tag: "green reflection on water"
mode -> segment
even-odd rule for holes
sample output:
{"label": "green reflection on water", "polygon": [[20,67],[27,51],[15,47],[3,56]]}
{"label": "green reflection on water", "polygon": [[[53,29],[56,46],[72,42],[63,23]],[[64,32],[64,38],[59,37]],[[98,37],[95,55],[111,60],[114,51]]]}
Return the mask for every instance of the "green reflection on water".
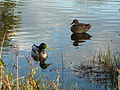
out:
{"label": "green reflection on water", "polygon": [[[15,2],[11,0],[3,0],[5,1],[1,1],[0,4],[0,42],[4,41],[3,40],[3,37],[5,37],[5,41],[3,45],[6,46],[8,46],[11,40],[9,37],[15,34],[16,30],[16,29],[20,23],[21,19],[21,17],[16,14],[18,14],[17,11],[17,2]],[[0,45],[1,47],[1,42]]]}

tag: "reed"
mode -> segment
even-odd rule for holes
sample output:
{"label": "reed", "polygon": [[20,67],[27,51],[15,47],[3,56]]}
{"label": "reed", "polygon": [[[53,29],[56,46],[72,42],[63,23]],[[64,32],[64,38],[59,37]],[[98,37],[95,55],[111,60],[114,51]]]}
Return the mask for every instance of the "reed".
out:
{"label": "reed", "polygon": [[24,53],[24,57],[25,57],[29,64],[29,67],[28,67],[30,70],[29,74],[28,72],[27,75],[24,75],[20,77],[19,78],[18,69],[19,71],[18,67],[19,69],[18,62],[19,61],[18,58],[19,54],[17,50],[15,50],[16,59],[15,57],[16,66],[15,64],[14,66],[16,70],[16,71],[15,75],[14,72],[10,72],[9,70],[9,72],[5,71],[6,70],[4,66],[3,72],[4,71],[4,73],[2,72],[0,73],[1,77],[1,79],[0,77],[2,83],[1,86],[1,90],[14,90],[12,89],[17,90],[47,90],[45,89],[50,90],[58,90],[59,88],[59,75],[60,75],[58,71],[56,69],[57,74],[58,72],[58,76],[55,78],[57,79],[51,80],[50,79],[46,77],[46,80],[42,79],[43,75],[39,75],[36,79],[36,76],[35,78],[36,72],[39,68],[40,67],[35,67],[34,63],[33,65],[33,60],[32,58],[28,59],[30,58],[25,54],[27,53]]}
{"label": "reed", "polygon": [[110,70],[116,70],[118,68],[119,64],[118,65],[119,61],[119,59],[118,61],[119,57],[118,53],[114,52],[116,53],[112,52],[109,48],[107,52],[102,52],[101,50],[99,54],[96,59],[97,61],[98,59],[98,63],[104,65],[104,67],[108,68]]}
{"label": "reed", "polygon": [[112,89],[113,90],[117,88],[118,86],[117,81],[118,83],[118,74],[117,69],[120,68],[120,56],[117,50],[112,51],[111,49],[108,49],[108,51],[103,52],[103,50],[99,50],[101,51],[97,54],[95,54],[90,62],[84,64],[82,63],[81,65],[77,65],[73,70],[77,73],[77,77],[84,78],[88,81],[92,83],[94,82],[94,83],[98,84],[99,89],[103,84],[103,86],[107,86],[107,87]]}

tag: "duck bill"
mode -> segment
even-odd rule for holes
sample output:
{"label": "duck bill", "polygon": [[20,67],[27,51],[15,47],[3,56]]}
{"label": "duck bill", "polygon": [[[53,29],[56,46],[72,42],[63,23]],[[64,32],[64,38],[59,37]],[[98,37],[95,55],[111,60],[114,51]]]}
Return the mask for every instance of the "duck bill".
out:
{"label": "duck bill", "polygon": [[73,22],[69,25],[73,25],[74,23]]}
{"label": "duck bill", "polygon": [[51,50],[53,48],[51,48],[47,46],[46,49]]}

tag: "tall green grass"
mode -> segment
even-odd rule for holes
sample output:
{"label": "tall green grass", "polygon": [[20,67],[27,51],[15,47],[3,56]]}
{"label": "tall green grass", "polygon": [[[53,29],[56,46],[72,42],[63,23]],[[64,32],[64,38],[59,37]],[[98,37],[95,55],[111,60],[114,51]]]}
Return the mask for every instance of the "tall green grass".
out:
{"label": "tall green grass", "polygon": [[79,65],[78,65],[74,68],[74,72],[76,72],[78,77],[80,77],[81,79],[81,77],[86,79],[88,81],[92,83],[98,84],[96,85],[99,87],[103,86],[107,86],[107,88],[110,88],[112,90],[116,89],[117,87],[118,89],[118,74],[117,69],[119,69],[120,67],[120,56],[118,51],[116,50],[112,51],[109,47],[107,51],[102,51],[100,48],[99,54],[97,51],[97,54],[95,54],[90,62],[88,60],[88,63],[83,63]]}

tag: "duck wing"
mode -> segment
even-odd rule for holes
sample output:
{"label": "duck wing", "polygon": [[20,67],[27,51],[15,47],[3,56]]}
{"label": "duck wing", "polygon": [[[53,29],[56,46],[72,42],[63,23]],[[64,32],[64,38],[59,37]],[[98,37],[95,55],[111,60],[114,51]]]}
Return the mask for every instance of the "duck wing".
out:
{"label": "duck wing", "polygon": [[90,24],[79,23],[78,27],[79,25],[79,30],[82,32],[86,32],[90,29],[92,25]]}
{"label": "duck wing", "polygon": [[79,23],[78,27],[79,25],[81,28],[84,27],[91,27],[93,25],[89,24]]}
{"label": "duck wing", "polygon": [[37,61],[39,56],[39,51],[38,53],[39,49],[39,48],[35,46],[37,45],[32,45],[31,55],[33,58],[33,59]]}

